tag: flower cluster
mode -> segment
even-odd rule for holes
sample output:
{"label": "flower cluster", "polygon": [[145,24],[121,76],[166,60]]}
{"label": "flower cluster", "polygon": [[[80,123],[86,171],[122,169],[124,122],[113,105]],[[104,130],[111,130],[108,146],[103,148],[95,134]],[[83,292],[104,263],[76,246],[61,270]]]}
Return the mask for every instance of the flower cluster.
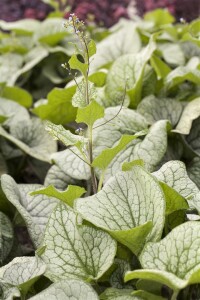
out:
{"label": "flower cluster", "polygon": [[80,20],[79,19],[74,13],[72,15],[71,13],[69,17],[63,24],[63,26],[66,28],[72,28],[76,34],[80,34],[84,25],[84,22]]}

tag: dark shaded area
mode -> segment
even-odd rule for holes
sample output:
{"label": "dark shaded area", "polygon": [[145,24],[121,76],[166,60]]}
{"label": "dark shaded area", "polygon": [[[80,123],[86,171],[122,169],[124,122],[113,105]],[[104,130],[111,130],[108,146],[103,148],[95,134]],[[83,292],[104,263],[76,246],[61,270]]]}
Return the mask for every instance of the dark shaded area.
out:
{"label": "dark shaded area", "polygon": [[[200,0],[127,0],[120,1],[120,0],[80,0],[67,0],[65,5],[64,1],[57,0],[60,10],[64,11],[66,6],[70,7],[70,11],[75,13],[81,20],[91,20],[100,25],[108,27],[112,26],[114,24],[122,17],[128,18],[128,12],[127,10],[128,6],[131,2],[135,2],[135,7],[137,12],[141,17],[145,12],[159,8],[166,8],[178,19],[183,18],[187,21],[190,21],[196,18],[200,15]],[[40,0],[1,0],[0,20],[1,19],[8,21],[14,21],[25,18],[30,18],[42,20],[52,11],[52,8],[44,3]],[[64,16],[68,17],[69,13]]]}
{"label": "dark shaded area", "polygon": [[1,0],[0,3],[0,19],[7,21],[15,21],[21,19],[27,18],[31,18],[41,20],[43,20],[50,11],[52,11],[52,8],[48,5],[39,0]]}
{"label": "dark shaded area", "polygon": [[139,15],[141,15],[142,16],[145,12],[153,10],[157,8],[167,8],[176,18],[178,20],[183,17],[186,21],[190,21],[200,16],[200,1],[198,0],[142,0],[144,1],[138,0],[134,0],[136,1],[136,5]]}

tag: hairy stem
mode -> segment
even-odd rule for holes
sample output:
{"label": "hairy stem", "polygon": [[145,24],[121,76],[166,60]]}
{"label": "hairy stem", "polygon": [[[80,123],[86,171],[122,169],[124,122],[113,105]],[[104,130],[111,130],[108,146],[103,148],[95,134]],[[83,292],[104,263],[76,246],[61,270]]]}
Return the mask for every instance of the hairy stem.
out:
{"label": "hairy stem", "polygon": [[97,183],[95,173],[94,174],[94,169],[92,165],[93,159],[93,144],[92,131],[92,127],[89,126],[88,131],[89,129],[89,154],[90,166],[91,178],[93,190],[93,193],[96,194],[97,192]]}

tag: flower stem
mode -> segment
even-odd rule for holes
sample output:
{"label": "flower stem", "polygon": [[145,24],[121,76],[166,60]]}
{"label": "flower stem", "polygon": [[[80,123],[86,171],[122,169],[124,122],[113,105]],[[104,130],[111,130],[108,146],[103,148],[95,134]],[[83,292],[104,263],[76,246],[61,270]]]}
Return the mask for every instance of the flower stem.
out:
{"label": "flower stem", "polygon": [[93,159],[93,142],[92,131],[92,127],[89,126],[88,131],[89,129],[89,154],[90,166],[91,178],[93,190],[93,193],[96,194],[97,192],[97,184],[96,177],[94,171],[94,169],[92,165]]}

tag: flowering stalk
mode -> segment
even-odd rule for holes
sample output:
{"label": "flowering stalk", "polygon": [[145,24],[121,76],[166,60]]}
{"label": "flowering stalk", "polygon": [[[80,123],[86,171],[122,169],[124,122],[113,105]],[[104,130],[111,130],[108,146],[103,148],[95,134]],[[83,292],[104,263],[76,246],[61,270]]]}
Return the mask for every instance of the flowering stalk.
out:
{"label": "flowering stalk", "polygon": [[[88,79],[90,63],[90,54],[89,52],[87,36],[85,34],[83,30],[84,22],[79,20],[79,18],[74,14],[70,14],[70,16],[68,20],[64,23],[64,27],[69,28],[71,28],[77,37],[79,42],[80,42],[80,50],[79,48],[80,53],[84,60],[84,64],[78,61],[77,64],[76,68],[80,71],[81,71],[84,77],[85,89],[83,97],[85,97],[85,102],[88,106],[89,105],[91,101],[89,95],[89,81]],[[97,182],[96,178],[92,164],[93,160],[93,129],[91,125],[88,125],[88,158],[90,165],[91,176],[93,191],[95,194],[97,191]],[[79,88],[79,86],[75,78],[75,82],[78,88]],[[84,65],[83,66],[79,68],[78,64]]]}

